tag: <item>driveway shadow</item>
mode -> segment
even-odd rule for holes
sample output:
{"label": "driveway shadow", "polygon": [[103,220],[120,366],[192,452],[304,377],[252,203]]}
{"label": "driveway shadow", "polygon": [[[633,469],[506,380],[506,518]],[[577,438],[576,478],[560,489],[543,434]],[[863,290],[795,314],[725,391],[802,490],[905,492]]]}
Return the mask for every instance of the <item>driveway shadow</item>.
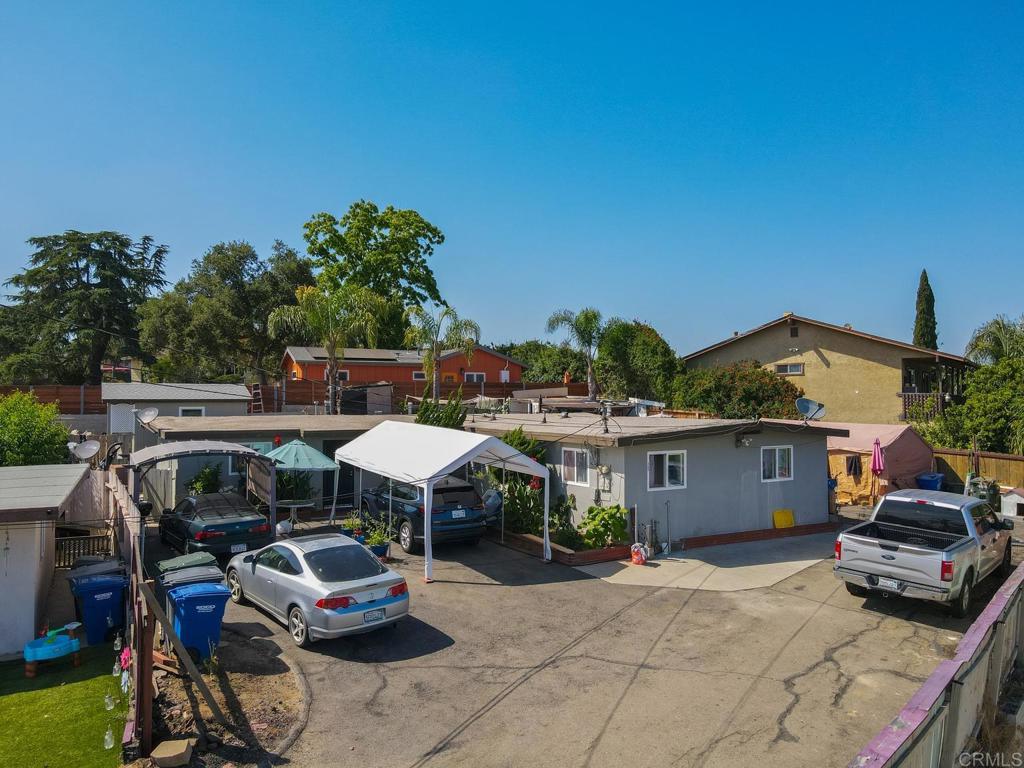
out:
{"label": "driveway shadow", "polygon": [[410,614],[395,624],[372,632],[329,640],[320,640],[309,646],[306,651],[320,655],[345,661],[370,664],[405,661],[430,655],[453,645],[454,641],[450,636]]}

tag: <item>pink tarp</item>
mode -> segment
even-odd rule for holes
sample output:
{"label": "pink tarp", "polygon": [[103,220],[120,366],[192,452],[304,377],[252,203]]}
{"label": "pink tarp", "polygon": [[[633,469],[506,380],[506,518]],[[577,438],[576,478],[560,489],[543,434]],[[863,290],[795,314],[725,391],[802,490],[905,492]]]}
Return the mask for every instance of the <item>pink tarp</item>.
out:
{"label": "pink tarp", "polygon": [[876,439],[880,441],[884,462],[884,469],[880,477],[893,483],[898,487],[916,487],[916,475],[932,471],[933,454],[931,448],[912,427],[903,425],[857,424],[816,422],[822,426],[848,430],[849,437],[827,437],[827,445],[829,452],[859,453],[870,456]]}

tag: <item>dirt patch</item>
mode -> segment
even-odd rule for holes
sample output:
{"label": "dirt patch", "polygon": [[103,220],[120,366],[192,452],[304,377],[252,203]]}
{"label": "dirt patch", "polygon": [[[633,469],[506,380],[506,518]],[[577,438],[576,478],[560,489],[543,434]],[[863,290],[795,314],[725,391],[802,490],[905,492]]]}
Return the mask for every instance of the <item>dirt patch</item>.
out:
{"label": "dirt patch", "polygon": [[189,680],[169,674],[159,675],[158,695],[154,703],[154,745],[163,739],[205,736],[191,761],[190,766],[223,766],[230,763],[239,766],[265,763],[299,719],[303,705],[302,688],[290,668],[280,656],[280,648],[272,640],[246,639],[237,634],[225,632],[215,660],[202,666],[204,679],[231,724],[227,727],[218,724],[198,689]]}

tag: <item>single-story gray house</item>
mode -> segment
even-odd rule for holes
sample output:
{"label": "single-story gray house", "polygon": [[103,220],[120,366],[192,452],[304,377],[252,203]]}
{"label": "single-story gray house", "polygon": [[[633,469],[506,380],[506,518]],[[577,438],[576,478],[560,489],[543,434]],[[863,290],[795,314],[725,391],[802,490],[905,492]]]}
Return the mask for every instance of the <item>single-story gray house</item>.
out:
{"label": "single-story gray house", "polygon": [[527,436],[546,443],[546,462],[554,467],[552,498],[574,496],[577,523],[591,505],[635,507],[639,525],[656,520],[659,540],[687,545],[712,543],[742,534],[773,530],[775,510],[791,510],[796,528],[827,524],[829,509],[827,436],[846,436],[848,431],[816,425],[767,420],[680,419],[664,417],[614,417],[605,422],[591,414],[506,414],[493,417],[478,415],[467,421],[464,428],[500,437],[520,425]]}
{"label": "single-story gray house", "polygon": [[22,652],[24,644],[35,638],[42,627],[55,564],[55,532],[58,521],[95,519],[99,517],[95,509],[89,464],[0,467],[0,593],[3,597],[3,618],[0,622],[0,658]]}
{"label": "single-story gray house", "polygon": [[107,408],[107,433],[125,442],[124,453],[156,443],[153,433],[144,429],[138,418],[139,414],[149,408],[154,408],[160,416],[185,417],[229,416],[246,416],[251,398],[248,388],[240,384],[112,382],[102,384],[101,397]]}
{"label": "single-story gray house", "polygon": [[[188,440],[219,440],[240,444],[266,454],[279,445],[298,438],[333,459],[336,449],[385,420],[413,420],[409,415],[312,415],[288,413],[284,414],[259,414],[232,416],[160,416],[146,427],[149,444]],[[178,459],[148,471],[142,482],[142,492],[147,500],[153,501],[156,511],[171,507],[186,494],[186,485],[206,463],[220,465],[221,487],[244,487],[244,467],[238,466],[231,457],[210,457]],[[342,467],[338,495],[352,494],[355,489],[351,467]],[[319,502],[333,494],[334,473],[324,473]]]}

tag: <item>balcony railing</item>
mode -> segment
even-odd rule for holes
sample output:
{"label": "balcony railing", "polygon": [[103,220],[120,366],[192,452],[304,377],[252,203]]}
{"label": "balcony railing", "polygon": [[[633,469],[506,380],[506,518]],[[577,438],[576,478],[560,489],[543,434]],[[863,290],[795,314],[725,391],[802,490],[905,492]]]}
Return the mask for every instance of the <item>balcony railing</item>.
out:
{"label": "balcony railing", "polygon": [[945,395],[941,393],[917,393],[903,392],[899,394],[902,399],[902,420],[907,421],[912,417],[930,419],[939,415],[943,412],[945,404]]}

